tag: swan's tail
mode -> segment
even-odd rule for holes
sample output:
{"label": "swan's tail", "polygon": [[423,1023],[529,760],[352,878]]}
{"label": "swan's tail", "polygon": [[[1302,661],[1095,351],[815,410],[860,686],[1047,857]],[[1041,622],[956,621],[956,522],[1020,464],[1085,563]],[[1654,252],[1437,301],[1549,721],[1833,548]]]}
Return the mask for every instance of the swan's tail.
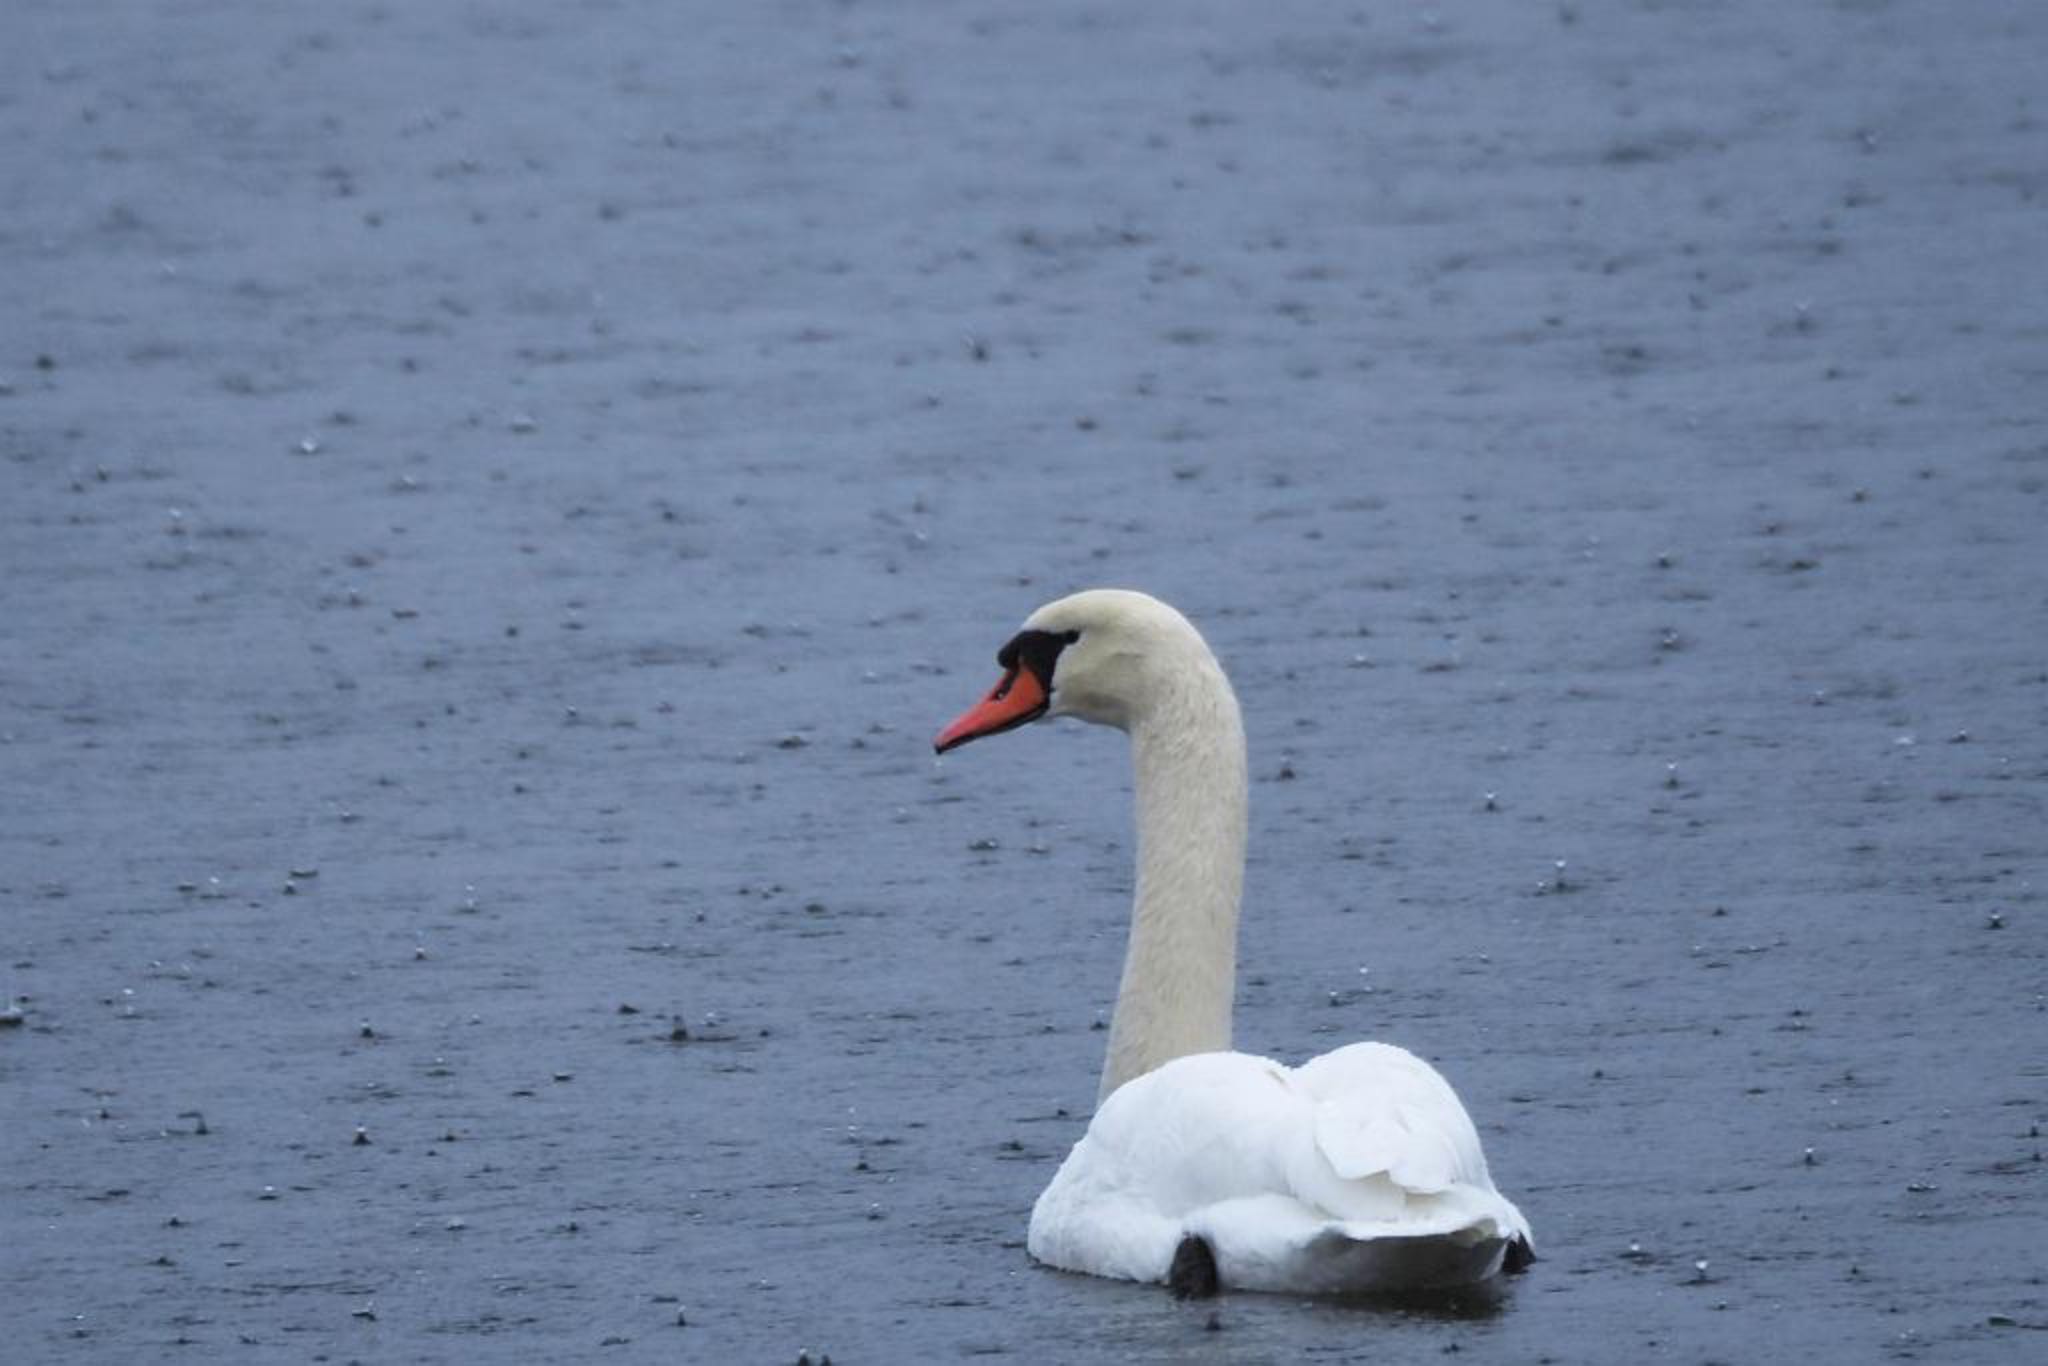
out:
{"label": "swan's tail", "polygon": [[1343,1295],[1378,1295],[1447,1290],[1479,1284],[1504,1271],[1516,1248],[1527,1247],[1521,1239],[1504,1235],[1472,1236],[1469,1232],[1391,1237],[1354,1238],[1343,1232],[1339,1226],[1302,1248],[1299,1271],[1323,1293]]}
{"label": "swan's tail", "polygon": [[1247,1289],[1275,1289],[1338,1296],[1394,1296],[1454,1290],[1481,1284],[1499,1274],[1518,1275],[1536,1258],[1527,1240],[1519,1236],[1493,1237],[1474,1242],[1444,1234],[1362,1239],[1332,1231],[1300,1247],[1292,1257],[1271,1261],[1231,1256],[1232,1275],[1227,1279],[1209,1242],[1193,1234],[1184,1235],[1177,1247],[1165,1282],[1176,1298],[1208,1298],[1228,1286]]}
{"label": "swan's tail", "polygon": [[1434,1220],[1376,1221],[1332,1220],[1291,1199],[1270,1196],[1223,1203],[1203,1210],[1184,1230],[1209,1243],[1223,1287],[1333,1295],[1380,1295],[1451,1289],[1478,1284],[1504,1272],[1524,1269],[1533,1258],[1524,1223],[1504,1200],[1496,1211],[1439,1210]]}

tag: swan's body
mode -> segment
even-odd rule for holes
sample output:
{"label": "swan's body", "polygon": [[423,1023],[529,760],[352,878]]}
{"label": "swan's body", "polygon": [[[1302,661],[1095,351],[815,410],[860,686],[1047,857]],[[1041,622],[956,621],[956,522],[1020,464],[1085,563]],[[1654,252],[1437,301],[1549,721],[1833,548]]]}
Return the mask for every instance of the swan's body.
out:
{"label": "swan's body", "polygon": [[993,693],[938,736],[940,750],[1048,715],[1071,715],[1125,729],[1132,738],[1136,777],[1138,873],[1130,939],[1096,1116],[1034,1208],[1027,1246],[1037,1260],[1065,1269],[1140,1281],[1180,1281],[1190,1249],[1207,1266],[1199,1286],[1351,1295],[1472,1284],[1526,1261],[1531,1234],[1519,1210],[1493,1188],[1476,1131],[1451,1086],[1423,1060],[1389,1044],[1351,1044],[1296,1068],[1228,1050],[1247,810],[1244,735],[1234,694],[1206,644],[1180,613],[1141,593],[1094,589],[1044,606],[998,657],[1007,672]]}

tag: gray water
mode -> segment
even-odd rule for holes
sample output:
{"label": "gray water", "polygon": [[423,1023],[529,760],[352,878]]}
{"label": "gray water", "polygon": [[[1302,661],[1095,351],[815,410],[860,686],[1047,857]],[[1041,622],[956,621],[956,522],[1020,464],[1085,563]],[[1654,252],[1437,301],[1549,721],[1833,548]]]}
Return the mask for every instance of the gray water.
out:
{"label": "gray water", "polygon": [[[2027,3],[1325,5],[218,4],[12,5],[0,63],[0,990],[20,1012],[0,1033],[0,1325],[16,1361],[912,1361],[2022,1361],[2041,1352],[2048,749],[2048,157],[2039,89],[2048,11]],[[1021,1246],[1028,1211],[1092,1105],[1130,886],[1129,775],[1119,736],[1047,725],[932,761],[929,736],[992,681],[994,650],[1038,601],[1094,583],[1146,587],[1201,623],[1245,700],[1255,780],[1238,1045],[1293,1061],[1361,1036],[1418,1050],[1457,1083],[1545,1258],[1495,1298],[1422,1311],[1234,1294],[1211,1306],[1035,1268]]]}

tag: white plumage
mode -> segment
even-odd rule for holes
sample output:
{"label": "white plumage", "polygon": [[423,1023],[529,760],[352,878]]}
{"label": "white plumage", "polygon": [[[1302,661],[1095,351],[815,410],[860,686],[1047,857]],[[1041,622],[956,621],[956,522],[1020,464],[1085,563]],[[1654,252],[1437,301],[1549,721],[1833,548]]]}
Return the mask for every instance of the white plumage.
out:
{"label": "white plumage", "polygon": [[1524,1217],[1492,1185],[1477,1135],[1452,1089],[1429,1064],[1389,1044],[1358,1043],[1322,1056],[1297,1069],[1239,1052],[1196,1054],[1174,1060],[1120,1087],[1104,1104],[1032,1211],[1028,1249],[1039,1261],[1066,1269],[1142,1281],[1164,1281],[1182,1239],[1192,1235],[1208,1242],[1222,1284],[1245,1289],[1318,1293],[1370,1293],[1473,1283],[1497,1273],[1511,1241],[1529,1237]]}
{"label": "white plumage", "polygon": [[1140,593],[1094,589],[1039,608],[1000,657],[1007,673],[988,698],[939,735],[940,750],[1046,715],[1069,715],[1122,727],[1132,736],[1137,778],[1139,866],[1131,934],[1098,1112],[1032,1211],[1028,1245],[1032,1256],[1053,1267],[1139,1281],[1166,1281],[1186,1240],[1201,1239],[1222,1287],[1318,1294],[1379,1293],[1474,1284],[1523,1261],[1531,1243],[1527,1220],[1493,1185],[1475,1128],[1450,1084],[1424,1060],[1390,1044],[1353,1043],[1295,1068],[1228,1050],[1246,803],[1243,733],[1235,698],[1206,644],[1178,612]]}

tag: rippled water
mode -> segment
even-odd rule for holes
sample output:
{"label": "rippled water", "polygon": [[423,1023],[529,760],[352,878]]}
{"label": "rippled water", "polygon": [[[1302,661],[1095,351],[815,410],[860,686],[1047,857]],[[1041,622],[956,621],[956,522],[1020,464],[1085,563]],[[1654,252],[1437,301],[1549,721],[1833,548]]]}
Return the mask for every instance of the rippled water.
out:
{"label": "rippled water", "polygon": [[[2026,1359],[2040,1330],[2044,813],[2042,242],[2032,7],[1512,6],[1340,14],[1323,7],[675,6],[46,7],[19,15],[1,64],[7,348],[0,358],[0,989],[20,1011],[0,1019],[0,1325],[36,1361],[277,1360],[1084,1361]],[[1091,582],[1148,587],[1201,622],[1244,697],[1256,777],[1238,1043],[1289,1060],[1367,1036],[1425,1053],[1459,1085],[1545,1259],[1501,1293],[1449,1306],[1345,1306],[1245,1295],[1202,1306],[1031,1266],[1024,1220],[1092,1103],[1129,889],[1128,778],[1119,737],[1054,725],[932,761],[929,735],[989,683],[993,652],[1038,601]]]}

